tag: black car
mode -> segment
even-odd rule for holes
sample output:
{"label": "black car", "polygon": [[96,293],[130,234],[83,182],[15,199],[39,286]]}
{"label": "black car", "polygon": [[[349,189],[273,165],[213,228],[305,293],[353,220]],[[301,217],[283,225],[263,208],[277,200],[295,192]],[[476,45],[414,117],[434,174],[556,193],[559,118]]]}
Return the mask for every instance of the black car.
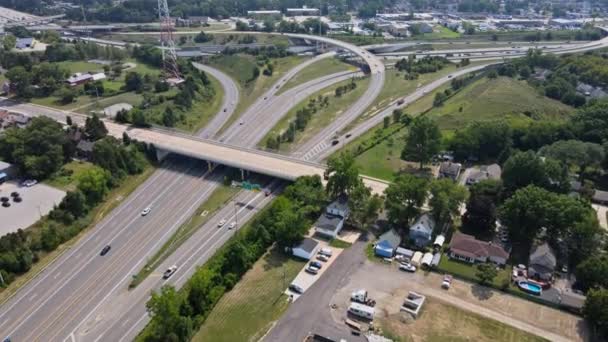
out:
{"label": "black car", "polygon": [[13,201],[17,203],[22,202],[22,198],[19,196],[15,196],[17,197],[13,197]]}
{"label": "black car", "polygon": [[11,193],[10,196],[13,197],[19,197],[19,193],[15,191]]}
{"label": "black car", "polygon": [[111,247],[110,245],[106,245],[101,251],[100,255],[103,256],[105,255],[110,251]]}
{"label": "black car", "polygon": [[5,207],[9,207],[11,206],[10,202],[2,202],[2,206]]}
{"label": "black car", "polygon": [[9,200],[9,198],[7,197],[1,197],[0,200],[0,202],[8,202]]}

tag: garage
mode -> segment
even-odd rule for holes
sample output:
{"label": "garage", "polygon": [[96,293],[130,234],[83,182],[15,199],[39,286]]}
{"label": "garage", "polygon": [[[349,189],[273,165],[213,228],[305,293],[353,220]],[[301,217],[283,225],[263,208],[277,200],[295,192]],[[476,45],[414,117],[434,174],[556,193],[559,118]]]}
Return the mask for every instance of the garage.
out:
{"label": "garage", "polygon": [[313,258],[317,251],[319,247],[319,242],[311,238],[306,238],[301,241],[301,243],[292,249],[292,254],[297,257],[302,259],[309,260]]}

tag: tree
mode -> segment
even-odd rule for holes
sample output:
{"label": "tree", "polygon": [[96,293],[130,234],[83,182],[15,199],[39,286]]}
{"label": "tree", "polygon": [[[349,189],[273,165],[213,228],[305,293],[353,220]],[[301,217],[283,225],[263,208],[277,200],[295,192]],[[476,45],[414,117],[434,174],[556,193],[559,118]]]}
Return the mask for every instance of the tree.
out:
{"label": "tree", "polygon": [[482,161],[498,159],[509,151],[512,145],[512,130],[509,124],[504,121],[477,121],[468,125],[465,129],[456,131],[449,144],[450,149],[454,151],[454,156],[458,159],[463,160],[472,157]]}
{"label": "tree", "polygon": [[453,216],[459,213],[460,205],[466,200],[467,194],[467,189],[449,179],[442,179],[434,180],[430,185],[430,195],[429,204],[431,208],[431,214],[435,222],[438,229],[442,229],[447,224],[451,222]]}
{"label": "tree", "polygon": [[67,104],[71,103],[76,99],[77,95],[75,90],[69,87],[63,87],[58,91],[57,96],[59,97],[59,101],[63,104]]}
{"label": "tree", "polygon": [[121,76],[123,68],[122,64],[118,63],[112,66],[112,77],[115,79]]}
{"label": "tree", "polygon": [[131,112],[131,117],[133,125],[134,125],[138,127],[149,127],[150,125],[147,115],[142,111],[138,109],[133,109]]}
{"label": "tree", "polygon": [[428,182],[426,179],[420,178],[407,174],[401,174],[396,178],[394,182],[389,185],[385,191],[385,207],[390,222],[397,227],[407,227],[412,219],[417,216],[427,196]]}
{"label": "tree", "polygon": [[397,124],[400,123],[401,119],[403,115],[403,110],[399,109],[395,109],[392,114],[393,122],[393,123]]}
{"label": "tree", "polygon": [[360,180],[350,193],[348,199],[348,206],[350,211],[349,220],[356,226],[362,229],[366,229],[377,220],[379,211],[382,206],[382,199],[376,194],[371,195],[371,189],[365,186],[362,180]]}
{"label": "tree", "polygon": [[115,121],[119,123],[127,123],[130,121],[129,112],[125,109],[120,109],[116,114],[114,118]]}
{"label": "tree", "polygon": [[203,31],[202,31],[194,37],[194,41],[197,43],[204,43],[212,40],[213,38],[212,36],[208,35]]}
{"label": "tree", "polygon": [[326,174],[329,176],[326,188],[327,193],[329,194],[330,198],[336,198],[342,195],[347,195],[360,183],[359,172],[359,168],[355,163],[355,159],[352,154],[343,152],[339,156],[330,158],[327,164]]}
{"label": "tree", "polygon": [[69,116],[66,116],[66,125],[68,126],[72,126],[73,123],[72,120],[71,116],[67,115]]}
{"label": "tree", "polygon": [[135,72],[128,72],[125,77],[125,90],[130,91],[136,91],[138,92],[142,90],[144,84],[142,76],[139,73]]}
{"label": "tree", "polygon": [[552,158],[570,166],[576,166],[580,168],[580,176],[581,180],[584,179],[585,170],[590,167],[599,167],[606,156],[603,148],[600,144],[578,141],[580,140],[560,140],[550,145],[542,147],[538,154]]}
{"label": "tree", "polygon": [[103,121],[95,114],[91,117],[87,117],[85,123],[85,133],[89,139],[95,141],[103,138],[107,135],[108,131]]}
{"label": "tree", "polygon": [[88,205],[92,206],[100,202],[108,191],[108,184],[110,177],[108,172],[99,167],[94,167],[81,173],[78,178],[78,190],[82,192],[86,198]]}
{"label": "tree", "polygon": [[502,190],[502,182],[497,180],[485,180],[473,185],[469,189],[470,195],[467,202],[466,211],[462,218],[463,228],[477,237],[482,237],[487,238],[493,236],[495,231],[495,224],[497,217],[497,212]]}
{"label": "tree", "polygon": [[4,36],[3,41],[3,47],[5,51],[9,51],[15,48],[16,44],[16,38],[15,36],[11,34],[8,34]]}
{"label": "tree", "polygon": [[153,292],[151,297],[146,306],[148,312],[151,318],[150,324],[152,333],[154,340],[171,341],[181,341],[188,340],[192,333],[192,322],[190,318],[179,313],[184,301],[183,297],[171,286],[163,286],[159,292]]}
{"label": "tree", "polygon": [[512,155],[507,160],[504,165],[502,175],[503,182],[508,194],[532,184],[547,189],[562,192],[567,192],[569,188],[567,169],[558,162],[548,158],[544,160],[530,150],[526,152],[518,152]]}
{"label": "tree", "polygon": [[383,128],[385,128],[385,129],[389,127],[390,123],[390,118],[388,117],[384,117],[383,122]]}
{"label": "tree", "polygon": [[6,78],[10,81],[11,87],[14,91],[17,96],[25,98],[29,98],[33,96],[32,83],[32,75],[22,66],[17,66],[12,68],[6,72]]}
{"label": "tree", "polygon": [[81,191],[75,190],[77,191],[68,191],[59,206],[59,208],[68,212],[72,214],[76,218],[80,218],[86,213],[88,209],[86,205],[86,199],[84,195]]}
{"label": "tree", "polygon": [[409,133],[406,139],[406,144],[400,158],[413,161],[420,163],[420,169],[422,169],[424,164],[428,163],[434,155],[439,152],[441,141],[441,133],[436,123],[427,117],[425,116],[420,116],[413,120],[410,126]]}
{"label": "tree", "polygon": [[170,127],[174,127],[175,123],[176,123],[177,119],[173,111],[170,107],[167,107],[164,112],[163,114],[162,121],[165,126]]}
{"label": "tree", "polygon": [[498,275],[498,270],[497,272],[496,266],[490,263],[484,263],[476,265],[476,276],[478,280],[481,285],[487,285],[491,284],[494,278]]}
{"label": "tree", "polygon": [[608,289],[602,288],[590,290],[587,294],[584,306],[582,311],[584,316],[592,325],[596,327],[599,333],[604,336],[608,335]]}
{"label": "tree", "polygon": [[608,256],[604,255],[592,255],[577,265],[575,271],[577,283],[582,289],[586,291],[592,288],[601,287],[608,288]]}

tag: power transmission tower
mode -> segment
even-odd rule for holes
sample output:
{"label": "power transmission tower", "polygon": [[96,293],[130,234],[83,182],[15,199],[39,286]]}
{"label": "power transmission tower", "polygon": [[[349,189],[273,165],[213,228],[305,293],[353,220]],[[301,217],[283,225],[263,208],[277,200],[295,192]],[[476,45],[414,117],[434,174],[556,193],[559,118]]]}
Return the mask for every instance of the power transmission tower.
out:
{"label": "power transmission tower", "polygon": [[177,63],[177,57],[174,40],[173,39],[173,22],[170,16],[167,0],[158,0],[158,6],[160,25],[160,38],[164,73],[167,78],[171,78],[180,79],[179,69]]}

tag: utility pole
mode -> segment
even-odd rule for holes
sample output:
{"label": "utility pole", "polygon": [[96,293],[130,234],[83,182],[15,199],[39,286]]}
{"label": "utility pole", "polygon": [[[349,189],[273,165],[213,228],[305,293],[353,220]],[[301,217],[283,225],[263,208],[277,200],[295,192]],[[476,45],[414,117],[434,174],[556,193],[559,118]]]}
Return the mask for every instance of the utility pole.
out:
{"label": "utility pole", "polygon": [[235,219],[235,235],[238,228],[238,213],[237,206],[237,202],[235,199],[234,203]]}

